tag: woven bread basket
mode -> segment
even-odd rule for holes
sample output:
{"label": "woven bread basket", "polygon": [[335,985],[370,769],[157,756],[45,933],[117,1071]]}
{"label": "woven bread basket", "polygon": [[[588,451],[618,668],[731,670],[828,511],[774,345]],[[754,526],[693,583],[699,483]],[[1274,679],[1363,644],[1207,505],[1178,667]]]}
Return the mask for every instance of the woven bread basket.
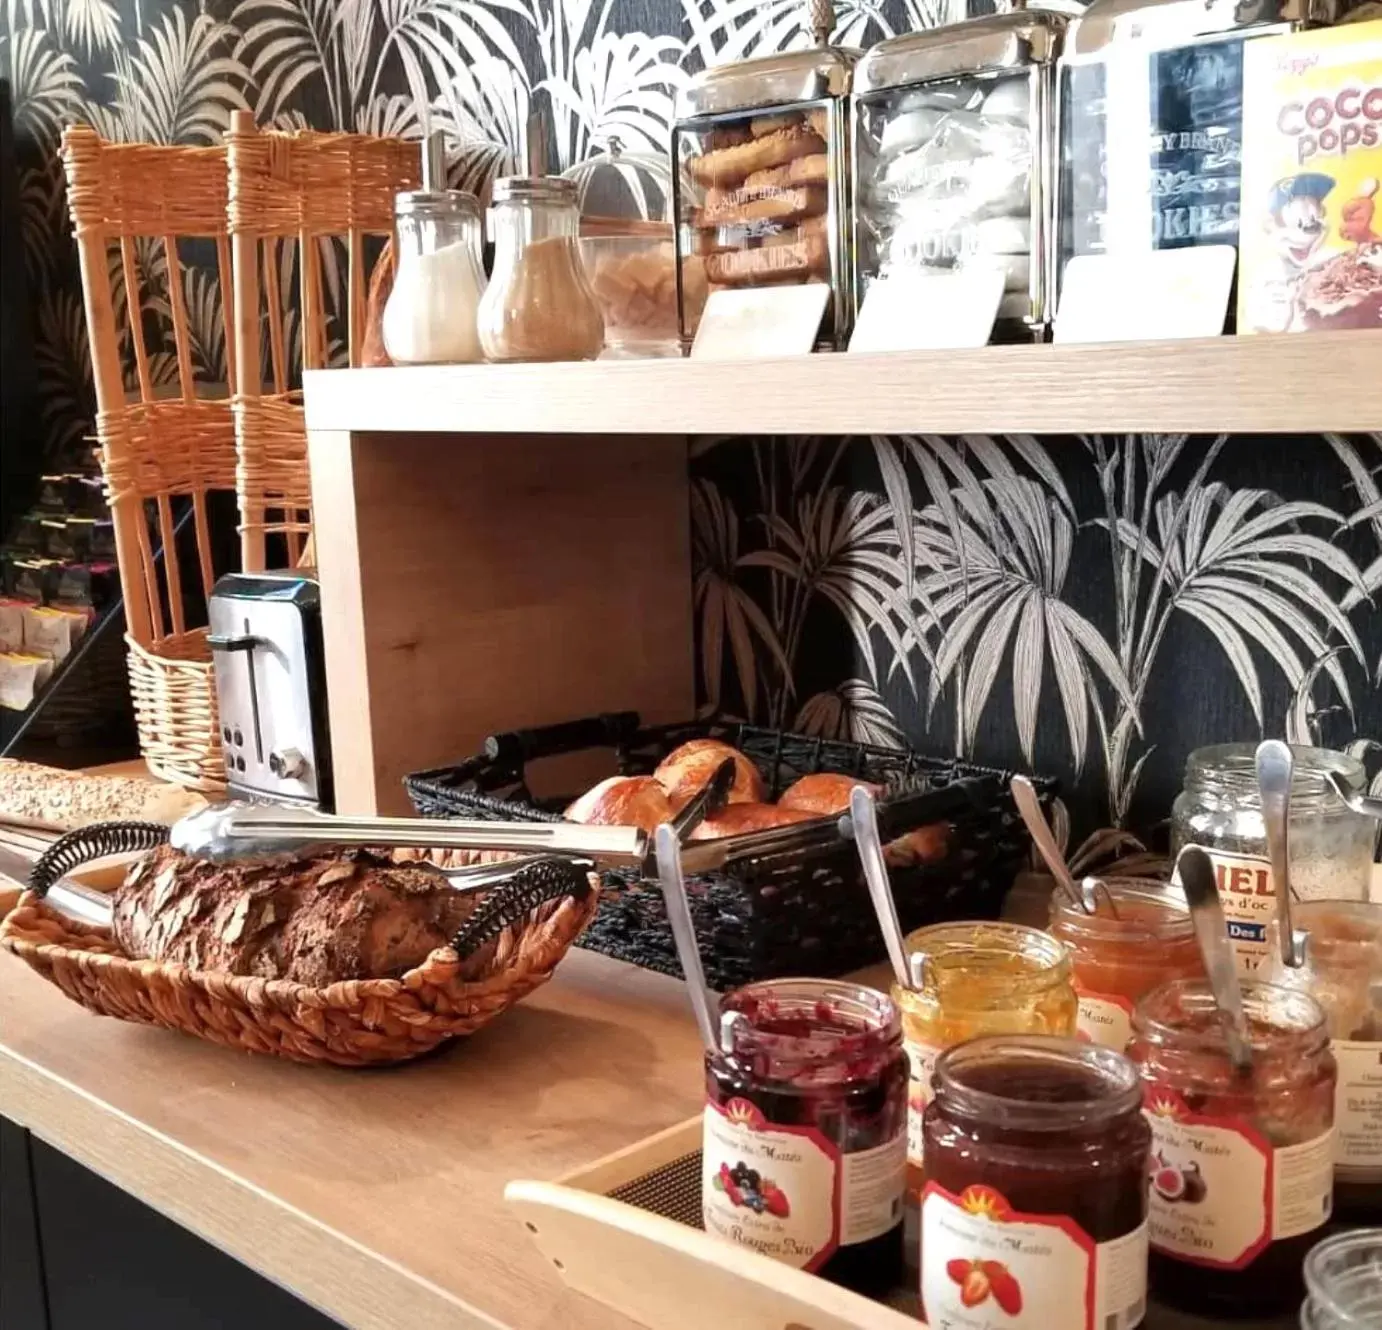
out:
{"label": "woven bread basket", "polygon": [[0,925],[0,944],[87,1009],[100,1014],[181,1031],[243,1051],[273,1054],[296,1061],[362,1066],[398,1063],[426,1054],[451,1039],[472,1033],[542,985],[593,916],[598,903],[597,890],[541,904],[464,963],[450,946],[438,949],[401,977],[345,981],[318,988],[292,982],[189,970],[185,966],[125,957],[107,927],[84,925],[58,912],[30,889]]}

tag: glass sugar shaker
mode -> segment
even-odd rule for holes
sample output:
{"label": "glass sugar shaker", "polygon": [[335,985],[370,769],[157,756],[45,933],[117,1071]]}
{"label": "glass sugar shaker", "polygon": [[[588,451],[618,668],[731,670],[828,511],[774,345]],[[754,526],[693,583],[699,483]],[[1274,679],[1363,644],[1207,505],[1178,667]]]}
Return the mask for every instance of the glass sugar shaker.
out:
{"label": "glass sugar shaker", "polygon": [[481,254],[480,208],[474,195],[445,188],[444,136],[436,131],[424,142],[423,189],[396,195],[395,277],[381,320],[382,338],[390,359],[397,364],[452,363],[478,362],[483,358],[476,323],[477,310],[485,284]]}
{"label": "glass sugar shaker", "polygon": [[478,318],[480,340],[486,356],[492,361],[572,361],[598,358],[604,346],[604,321],[578,251],[579,219],[577,182],[566,178],[517,176],[500,178],[494,185],[489,221],[495,252],[492,279],[480,303]]}

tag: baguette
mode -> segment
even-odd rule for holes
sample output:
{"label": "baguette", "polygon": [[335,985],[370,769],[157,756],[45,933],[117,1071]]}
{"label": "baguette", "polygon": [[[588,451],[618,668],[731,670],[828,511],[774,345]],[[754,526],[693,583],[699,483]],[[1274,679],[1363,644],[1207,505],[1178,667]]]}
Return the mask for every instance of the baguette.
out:
{"label": "baguette", "polygon": [[65,831],[108,820],[139,820],[169,824],[207,804],[203,796],[183,788],[140,777],[85,774],[0,757],[0,822]]}

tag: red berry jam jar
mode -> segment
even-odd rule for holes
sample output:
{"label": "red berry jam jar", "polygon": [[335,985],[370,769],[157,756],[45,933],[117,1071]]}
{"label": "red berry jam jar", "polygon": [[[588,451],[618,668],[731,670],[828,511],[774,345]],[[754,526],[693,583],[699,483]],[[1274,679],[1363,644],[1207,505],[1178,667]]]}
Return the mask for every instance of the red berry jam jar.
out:
{"label": "red berry jam jar", "polygon": [[1298,1306],[1303,1294],[1302,1263],[1332,1213],[1333,1129],[1336,1072],[1324,1012],[1309,994],[1258,982],[1244,981],[1243,994],[1252,1052],[1252,1069],[1240,1074],[1232,1067],[1213,995],[1204,981],[1178,980],[1151,991],[1136,1008],[1129,1054],[1141,1069],[1154,1143],[1149,1179],[1150,1285],[1156,1299],[1196,1312],[1263,1316]]}
{"label": "red berry jam jar", "polygon": [[921,1208],[922,1303],[929,1325],[959,1330],[1131,1330],[1145,1315],[1147,1248],[1145,1181],[1151,1134],[1142,1112],[1142,1091],[1136,1067],[1121,1053],[1071,1038],[1046,1036],[985,1036],[957,1046],[940,1057],[923,1126],[927,1178]]}
{"label": "red berry jam jar", "polygon": [[900,1281],[902,1205],[906,1152],[907,1068],[897,1008],[883,993],[852,983],[815,979],[790,979],[751,984],[721,997],[720,1049],[707,1054],[702,1177],[703,1214],[706,1231],[873,1296],[888,1292]]}

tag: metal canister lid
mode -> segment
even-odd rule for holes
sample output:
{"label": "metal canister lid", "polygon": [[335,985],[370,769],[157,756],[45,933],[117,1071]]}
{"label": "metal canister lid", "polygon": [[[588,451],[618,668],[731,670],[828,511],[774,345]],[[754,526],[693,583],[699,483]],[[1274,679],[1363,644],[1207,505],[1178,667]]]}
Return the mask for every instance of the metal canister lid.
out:
{"label": "metal canister lid", "polygon": [[1067,43],[1067,54],[1085,56],[1101,52],[1110,47],[1136,44],[1155,49],[1165,49],[1220,33],[1226,35],[1258,27],[1306,23],[1333,23],[1341,7],[1339,0],[1095,0],[1071,26]]}
{"label": "metal canister lid", "polygon": [[850,48],[829,46],[789,52],[719,66],[699,72],[677,93],[675,119],[682,120],[725,112],[754,110],[847,96],[852,88],[854,70],[862,53]]}
{"label": "metal canister lid", "polygon": [[537,202],[576,205],[578,197],[578,186],[575,180],[549,176],[507,176],[495,181],[492,193],[492,204],[512,202]]}
{"label": "metal canister lid", "polygon": [[1057,59],[1069,20],[1065,14],[1043,9],[1020,9],[998,14],[983,16],[919,32],[910,33],[878,43],[865,54],[855,75],[855,93],[862,94],[945,78],[1047,64]]}

